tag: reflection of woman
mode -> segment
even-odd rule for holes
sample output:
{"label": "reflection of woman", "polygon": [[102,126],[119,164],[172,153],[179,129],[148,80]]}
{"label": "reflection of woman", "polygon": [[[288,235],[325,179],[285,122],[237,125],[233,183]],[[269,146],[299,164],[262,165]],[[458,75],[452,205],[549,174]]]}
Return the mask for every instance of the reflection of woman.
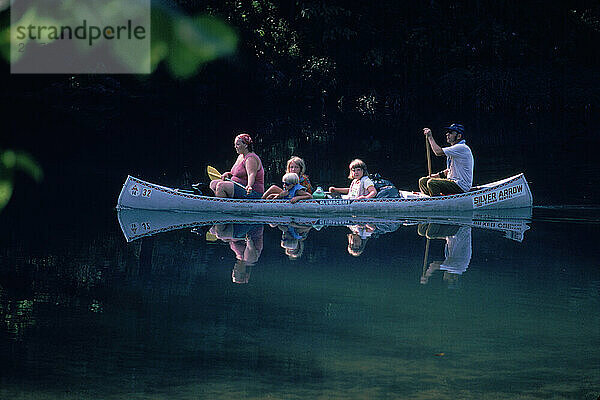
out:
{"label": "reflection of woman", "polygon": [[229,243],[230,249],[236,254],[236,260],[232,272],[232,281],[235,283],[248,283],[252,266],[258,261],[263,248],[263,237],[264,227],[260,225],[224,224],[221,224],[211,227],[210,232],[223,241]]}
{"label": "reflection of woman", "polygon": [[[286,173],[296,173],[299,178],[299,184],[305,188],[307,192],[312,194],[313,190],[309,179],[306,173],[306,166],[304,161],[301,157],[293,156],[287,162]],[[263,195],[261,198],[266,199],[270,197],[268,196],[280,194],[284,189],[276,185],[272,185]]]}
{"label": "reflection of woman", "polygon": [[[214,180],[210,182],[210,187],[214,192],[217,197],[242,198],[247,198],[256,199],[260,198],[264,191],[264,170],[261,160],[254,152],[252,138],[247,134],[244,133],[237,136],[234,141],[234,147],[239,156],[230,171],[223,174],[219,180]],[[231,180],[240,184],[245,187],[245,189],[235,184]]]}

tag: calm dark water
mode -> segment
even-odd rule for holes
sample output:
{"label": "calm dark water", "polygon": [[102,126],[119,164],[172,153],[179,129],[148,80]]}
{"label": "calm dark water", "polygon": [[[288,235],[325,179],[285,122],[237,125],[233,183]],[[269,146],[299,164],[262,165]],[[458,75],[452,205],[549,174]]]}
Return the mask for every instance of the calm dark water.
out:
{"label": "calm dark water", "polygon": [[[514,399],[596,399],[600,392],[600,271],[597,267],[600,251],[594,241],[600,214],[594,209],[536,209],[532,221],[513,221],[517,234],[480,227],[482,223],[432,225],[412,223],[366,224],[314,227],[281,225],[206,226],[163,233],[127,243],[111,207],[53,215],[42,221],[23,204],[13,204],[0,216],[3,223],[0,261],[0,399],[240,399],[299,398]],[[349,254],[349,243],[354,244],[356,256]]]}

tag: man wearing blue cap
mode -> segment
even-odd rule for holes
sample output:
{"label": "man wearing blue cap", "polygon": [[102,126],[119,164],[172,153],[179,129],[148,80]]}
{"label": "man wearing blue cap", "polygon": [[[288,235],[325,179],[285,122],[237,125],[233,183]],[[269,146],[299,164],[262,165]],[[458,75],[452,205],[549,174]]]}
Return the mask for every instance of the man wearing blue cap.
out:
{"label": "man wearing blue cap", "polygon": [[432,196],[455,194],[466,192],[470,190],[473,182],[473,172],[474,160],[471,150],[463,138],[465,132],[464,125],[454,123],[446,128],[446,139],[450,146],[442,148],[435,141],[429,128],[424,128],[423,132],[436,156],[447,156],[447,168],[443,171],[419,179],[419,186],[422,193]]}

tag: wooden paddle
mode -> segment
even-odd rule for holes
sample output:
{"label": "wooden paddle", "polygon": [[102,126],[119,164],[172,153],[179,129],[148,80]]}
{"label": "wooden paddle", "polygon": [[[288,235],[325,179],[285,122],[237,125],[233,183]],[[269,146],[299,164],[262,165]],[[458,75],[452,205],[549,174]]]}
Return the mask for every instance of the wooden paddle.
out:
{"label": "wooden paddle", "polygon": [[425,135],[425,143],[427,159],[428,171],[428,175],[429,177],[432,173],[431,159],[430,150],[430,146],[427,135],[426,137]]}
{"label": "wooden paddle", "polygon": [[428,257],[430,244],[430,240],[431,239],[427,238],[424,257],[423,268],[422,277],[424,277],[426,276],[427,266]]}
{"label": "wooden paddle", "polygon": [[[428,176],[431,176],[432,172],[431,159],[430,149],[431,150],[428,138],[429,137],[425,136],[425,143],[427,160],[428,170]],[[427,238],[423,266],[423,270],[422,277],[425,277],[426,272],[427,268],[427,262],[430,244],[430,240],[431,239]]]}
{"label": "wooden paddle", "polygon": [[[213,180],[221,180],[222,178],[221,179],[222,174],[215,168],[211,166],[207,166],[207,173],[210,179]],[[246,190],[246,189],[243,185],[228,178],[226,178],[226,180],[231,182],[236,185]]]}

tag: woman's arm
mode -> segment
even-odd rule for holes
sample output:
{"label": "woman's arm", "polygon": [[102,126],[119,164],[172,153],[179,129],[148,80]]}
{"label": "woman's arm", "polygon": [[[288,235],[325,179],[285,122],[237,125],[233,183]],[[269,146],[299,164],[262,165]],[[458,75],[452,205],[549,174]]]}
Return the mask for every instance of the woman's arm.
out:
{"label": "woman's arm", "polygon": [[245,162],[245,166],[248,178],[246,189],[249,194],[252,189],[253,184],[254,185],[256,177],[259,167],[258,162],[255,157],[248,157]]}
{"label": "woman's arm", "polygon": [[275,197],[276,195],[282,191],[282,188],[279,187],[275,185],[273,185],[266,191],[265,191],[262,197],[264,199],[271,199]]}
{"label": "woman's arm", "polygon": [[329,192],[333,193],[348,194],[349,192],[349,188],[342,188],[330,187],[329,190]]}

